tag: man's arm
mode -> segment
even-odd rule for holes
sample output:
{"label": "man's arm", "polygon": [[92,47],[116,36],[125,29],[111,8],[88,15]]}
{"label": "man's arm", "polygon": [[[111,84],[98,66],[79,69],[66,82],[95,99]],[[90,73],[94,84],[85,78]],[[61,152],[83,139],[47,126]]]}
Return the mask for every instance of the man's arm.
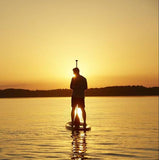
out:
{"label": "man's arm", "polygon": [[85,90],[88,89],[87,81],[85,77],[85,82],[84,80],[85,84],[84,82],[84,88]]}
{"label": "man's arm", "polygon": [[70,84],[70,89],[74,89],[74,82],[73,77]]}

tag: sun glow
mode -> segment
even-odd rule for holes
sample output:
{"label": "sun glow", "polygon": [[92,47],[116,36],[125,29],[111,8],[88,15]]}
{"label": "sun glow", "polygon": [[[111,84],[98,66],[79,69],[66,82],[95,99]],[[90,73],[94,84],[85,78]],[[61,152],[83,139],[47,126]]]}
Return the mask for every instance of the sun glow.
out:
{"label": "sun glow", "polygon": [[82,112],[81,108],[77,107],[79,106],[77,104],[75,111],[75,116],[76,118],[76,114],[77,114],[80,120],[81,123],[83,120],[82,116]]}

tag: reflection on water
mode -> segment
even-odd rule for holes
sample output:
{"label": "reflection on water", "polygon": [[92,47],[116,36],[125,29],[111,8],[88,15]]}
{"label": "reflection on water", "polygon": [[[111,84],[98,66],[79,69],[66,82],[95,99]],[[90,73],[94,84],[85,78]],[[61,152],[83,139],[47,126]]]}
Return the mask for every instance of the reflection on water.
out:
{"label": "reflection on water", "polygon": [[81,158],[81,160],[86,159],[85,155],[87,148],[86,137],[86,133],[82,131],[73,131],[72,134],[72,155],[71,159],[77,160],[76,159],[80,160]]}
{"label": "reflection on water", "polygon": [[89,159],[96,160],[136,160],[134,159],[143,160],[157,160],[159,151],[158,146],[158,97],[86,97],[86,101],[87,123],[93,128],[85,133],[83,131],[70,133],[70,130],[65,129],[65,125],[70,119],[70,114],[71,110],[70,101],[70,97],[67,98],[34,98],[0,99],[0,160],[24,160],[28,159],[33,160],[45,160],[49,159],[62,160],[74,159],[75,160]]}

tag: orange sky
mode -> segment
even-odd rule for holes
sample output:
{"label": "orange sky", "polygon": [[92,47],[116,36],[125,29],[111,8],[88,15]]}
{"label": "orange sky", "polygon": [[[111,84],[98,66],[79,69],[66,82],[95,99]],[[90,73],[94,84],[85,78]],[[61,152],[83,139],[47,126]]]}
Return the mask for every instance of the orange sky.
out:
{"label": "orange sky", "polygon": [[158,86],[158,0],[66,0],[13,0],[2,0],[0,3],[0,78],[0,89],[12,87],[15,88],[42,89],[69,88],[69,84],[72,76],[72,68],[75,67],[75,59],[79,59],[79,66],[82,75],[88,78],[88,87],[100,87],[118,85],[143,85],[148,87],[153,86]]}

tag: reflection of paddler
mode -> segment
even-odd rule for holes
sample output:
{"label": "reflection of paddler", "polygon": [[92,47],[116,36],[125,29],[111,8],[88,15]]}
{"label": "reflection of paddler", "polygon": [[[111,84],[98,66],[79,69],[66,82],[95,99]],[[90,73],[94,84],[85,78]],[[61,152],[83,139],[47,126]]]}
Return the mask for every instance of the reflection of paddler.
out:
{"label": "reflection of paddler", "polygon": [[84,100],[85,96],[84,92],[87,88],[87,82],[86,78],[80,75],[79,72],[80,72],[78,67],[77,69],[77,59],[76,62],[76,68],[73,69],[73,74],[74,72],[75,77],[73,77],[71,81],[70,88],[73,90],[72,95],[72,107],[71,118],[73,126],[74,124],[74,119],[75,109],[78,104],[79,109],[80,107],[82,111],[82,115],[84,122],[84,128],[86,125],[86,117],[85,106],[85,102]]}
{"label": "reflection of paddler", "polygon": [[79,131],[81,132],[75,131],[73,132],[72,133],[72,140],[73,138],[72,145],[72,155],[71,159],[75,159],[79,158],[81,159],[85,159],[88,157],[85,157],[85,155],[87,148],[86,143],[87,145],[86,140],[86,133]]}

